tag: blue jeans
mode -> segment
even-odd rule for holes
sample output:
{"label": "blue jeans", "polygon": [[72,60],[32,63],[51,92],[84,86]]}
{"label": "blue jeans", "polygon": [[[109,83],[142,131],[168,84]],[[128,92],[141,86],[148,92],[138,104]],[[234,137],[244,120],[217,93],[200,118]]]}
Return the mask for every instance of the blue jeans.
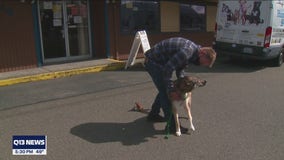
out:
{"label": "blue jeans", "polygon": [[151,77],[158,91],[158,94],[157,94],[153,104],[152,105],[149,115],[158,115],[160,112],[161,107],[164,113],[164,117],[167,119],[170,117],[171,103],[168,97],[167,92],[167,84],[165,84],[163,76],[163,72],[161,68],[161,66],[155,64],[150,61],[149,60],[146,64],[145,62],[145,68]]}

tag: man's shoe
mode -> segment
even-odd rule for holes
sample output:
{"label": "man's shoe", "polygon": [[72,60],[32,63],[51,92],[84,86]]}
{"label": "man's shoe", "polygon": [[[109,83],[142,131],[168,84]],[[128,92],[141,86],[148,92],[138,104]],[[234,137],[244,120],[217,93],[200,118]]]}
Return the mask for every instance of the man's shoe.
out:
{"label": "man's shoe", "polygon": [[150,115],[150,113],[147,117],[147,120],[150,122],[166,122],[166,119],[163,117],[159,115]]}

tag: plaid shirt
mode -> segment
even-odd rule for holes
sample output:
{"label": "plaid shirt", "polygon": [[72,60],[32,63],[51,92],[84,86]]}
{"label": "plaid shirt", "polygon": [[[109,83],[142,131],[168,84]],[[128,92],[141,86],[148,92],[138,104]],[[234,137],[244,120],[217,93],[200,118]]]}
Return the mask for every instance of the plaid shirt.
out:
{"label": "plaid shirt", "polygon": [[191,41],[187,39],[179,37],[175,37],[177,38],[172,38],[164,40],[158,43],[152,48],[145,53],[145,55],[148,59],[151,62],[155,64],[159,67],[160,67],[163,72],[165,81],[168,86],[168,89],[172,89],[173,85],[172,80],[171,81],[173,71],[176,71],[176,76],[179,77],[183,77],[184,75],[184,68],[190,63],[197,63],[199,58],[198,57],[198,51],[200,47]]}

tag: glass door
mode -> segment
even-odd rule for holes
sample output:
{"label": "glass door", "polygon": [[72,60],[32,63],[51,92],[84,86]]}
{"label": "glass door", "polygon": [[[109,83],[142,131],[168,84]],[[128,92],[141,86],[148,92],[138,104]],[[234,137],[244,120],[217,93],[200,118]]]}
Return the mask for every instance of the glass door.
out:
{"label": "glass door", "polygon": [[54,58],[66,57],[67,55],[65,41],[63,13],[63,5],[62,1],[55,1],[57,2],[49,1],[40,1],[40,16],[41,28],[42,44],[43,56],[44,60]]}
{"label": "glass door", "polygon": [[91,56],[90,39],[89,34],[89,21],[88,4],[88,0],[40,0],[38,4],[39,6],[39,15],[41,32],[42,46],[43,60],[44,62],[65,61],[86,58]]}
{"label": "glass door", "polygon": [[69,43],[69,51],[71,56],[86,55],[88,55],[90,51],[89,48],[89,36],[88,38],[89,33],[88,20],[88,16],[87,3],[83,3],[82,1],[67,0],[69,1],[66,1],[67,8],[67,12],[68,22],[67,20]]}

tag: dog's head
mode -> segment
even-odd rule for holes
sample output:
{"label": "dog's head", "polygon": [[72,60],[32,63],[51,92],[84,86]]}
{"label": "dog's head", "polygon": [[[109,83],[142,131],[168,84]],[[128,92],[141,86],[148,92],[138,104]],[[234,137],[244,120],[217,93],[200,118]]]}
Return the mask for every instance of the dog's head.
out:
{"label": "dog's head", "polygon": [[176,80],[174,82],[176,89],[184,93],[191,92],[194,88],[201,87],[205,86],[207,82],[206,80],[203,80],[197,77],[191,76],[184,76],[186,77],[179,78]]}

